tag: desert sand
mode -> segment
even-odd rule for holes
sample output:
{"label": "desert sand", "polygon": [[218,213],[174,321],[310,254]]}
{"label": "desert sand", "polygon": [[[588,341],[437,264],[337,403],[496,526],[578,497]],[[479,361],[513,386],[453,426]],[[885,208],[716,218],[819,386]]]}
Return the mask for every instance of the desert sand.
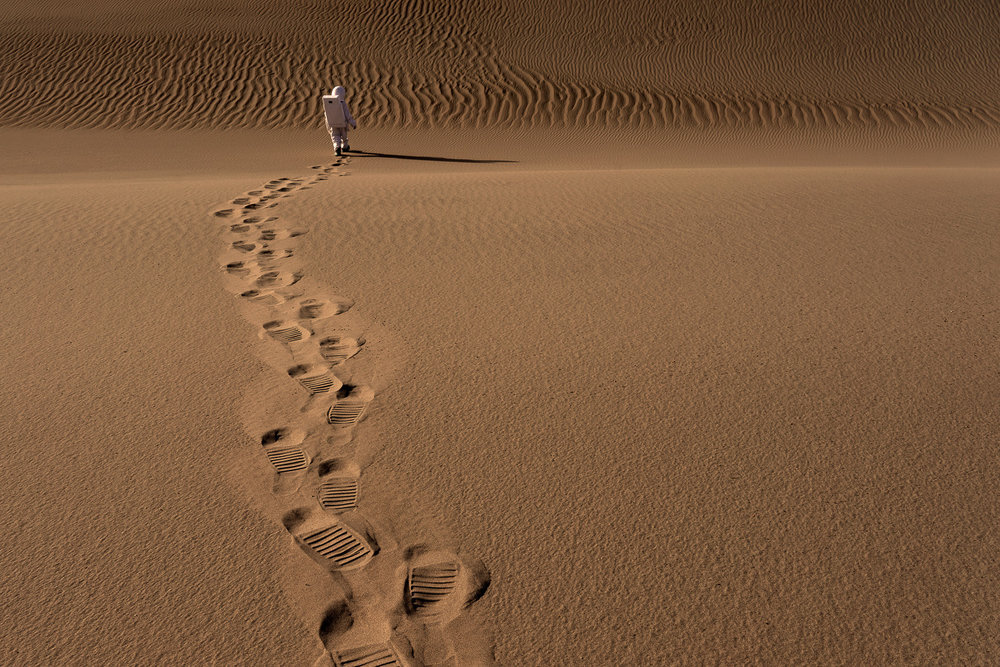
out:
{"label": "desert sand", "polygon": [[[432,3],[42,3],[7,9],[0,19],[0,264],[3,268],[2,495],[0,664],[537,665],[996,663],[1000,659],[998,338],[1000,306],[1000,10],[988,2],[926,3],[473,3]],[[344,157],[333,156],[318,97],[343,83],[359,126]]]}

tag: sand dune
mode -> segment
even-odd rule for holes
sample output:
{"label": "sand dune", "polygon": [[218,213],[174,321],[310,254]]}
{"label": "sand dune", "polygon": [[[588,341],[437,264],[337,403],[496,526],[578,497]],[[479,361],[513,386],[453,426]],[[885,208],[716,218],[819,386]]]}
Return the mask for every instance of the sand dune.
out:
{"label": "sand dune", "polygon": [[[4,301],[0,511],[9,537],[0,544],[0,663],[337,665],[998,663],[997,447],[1000,179],[1000,12],[995,3],[767,0],[578,2],[182,0],[80,3],[46,1],[7,8],[0,19],[0,248]],[[359,127],[347,157],[332,158],[318,97],[334,83],[345,83]]]}
{"label": "sand dune", "polygon": [[599,7],[578,3],[547,3],[543,9],[526,3],[368,2],[336,8],[317,2],[284,6],[271,3],[187,3],[85,14],[48,5],[16,7],[5,17],[0,45],[0,124],[8,126],[134,128],[267,128],[320,127],[319,93],[336,81],[348,85],[358,115],[369,128],[599,128],[607,130],[681,128],[768,131],[795,129],[833,132],[853,127],[872,132],[995,129],[1000,125],[1000,77],[994,41],[1000,32],[1000,13],[989,3],[970,1],[907,7],[866,3],[730,2],[701,7],[641,0]]}

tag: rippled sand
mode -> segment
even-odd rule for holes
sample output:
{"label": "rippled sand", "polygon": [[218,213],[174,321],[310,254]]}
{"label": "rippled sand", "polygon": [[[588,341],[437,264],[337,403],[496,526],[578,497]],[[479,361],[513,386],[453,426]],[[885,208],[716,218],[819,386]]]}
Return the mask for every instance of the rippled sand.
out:
{"label": "rippled sand", "polygon": [[630,1],[600,4],[496,2],[359,2],[337,8],[328,3],[182,2],[176,0],[126,7],[110,4],[84,8],[49,2],[12,8],[5,16],[0,54],[0,124],[7,126],[169,128],[321,127],[318,93],[334,80],[346,84],[364,126],[383,128],[583,127],[598,130],[716,129],[721,131],[842,130],[859,124],[880,135],[897,131],[996,129],[1000,119],[1000,85],[995,46],[1000,17],[995,6],[976,0],[939,4],[772,2],[729,0],[714,3]]}

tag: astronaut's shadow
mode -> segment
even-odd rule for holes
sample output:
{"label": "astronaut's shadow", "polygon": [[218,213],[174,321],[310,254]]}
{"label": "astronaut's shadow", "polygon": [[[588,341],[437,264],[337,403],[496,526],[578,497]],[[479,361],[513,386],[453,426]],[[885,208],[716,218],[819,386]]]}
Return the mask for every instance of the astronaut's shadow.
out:
{"label": "astronaut's shadow", "polygon": [[359,150],[344,151],[346,155],[362,158],[375,158],[409,160],[454,163],[479,164],[504,164],[517,163],[517,161],[511,160],[480,159],[458,158],[453,158],[433,156],[409,155],[385,153]]}

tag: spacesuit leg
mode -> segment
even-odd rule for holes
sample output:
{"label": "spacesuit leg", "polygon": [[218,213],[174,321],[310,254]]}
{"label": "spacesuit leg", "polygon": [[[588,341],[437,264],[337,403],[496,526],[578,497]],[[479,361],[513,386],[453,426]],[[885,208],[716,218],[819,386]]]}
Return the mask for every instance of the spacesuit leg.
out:
{"label": "spacesuit leg", "polygon": [[344,132],[343,128],[331,128],[331,135],[336,155],[341,155],[344,142]]}

